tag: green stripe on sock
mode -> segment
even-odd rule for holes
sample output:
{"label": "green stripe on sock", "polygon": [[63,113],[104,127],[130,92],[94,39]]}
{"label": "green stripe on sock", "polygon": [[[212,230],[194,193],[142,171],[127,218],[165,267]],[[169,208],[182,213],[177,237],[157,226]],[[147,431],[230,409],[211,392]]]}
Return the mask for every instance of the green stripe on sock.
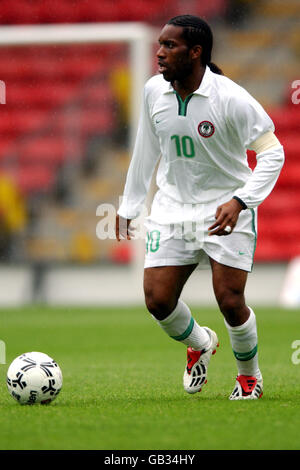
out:
{"label": "green stripe on sock", "polygon": [[184,332],[184,333],[178,336],[171,336],[174,340],[181,341],[187,338],[191,333],[193,329],[194,325],[194,321],[193,317],[192,317],[188,327]]}
{"label": "green stripe on sock", "polygon": [[257,344],[251,351],[243,353],[237,352],[233,350],[234,355],[237,360],[243,361],[247,361],[251,359],[256,355],[258,347],[257,348]]}

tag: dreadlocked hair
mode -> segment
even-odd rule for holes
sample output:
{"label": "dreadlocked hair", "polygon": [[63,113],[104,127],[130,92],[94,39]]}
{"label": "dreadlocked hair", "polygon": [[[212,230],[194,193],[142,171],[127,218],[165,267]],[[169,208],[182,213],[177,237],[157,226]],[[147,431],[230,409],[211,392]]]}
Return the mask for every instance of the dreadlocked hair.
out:
{"label": "dreadlocked hair", "polygon": [[201,45],[202,47],[201,62],[203,66],[208,65],[212,72],[217,73],[215,74],[223,75],[222,70],[215,64],[211,60],[211,56],[213,44],[213,35],[210,26],[202,19],[196,16],[190,15],[180,15],[170,19],[167,24],[183,27],[183,37],[186,42],[190,48],[196,45]]}

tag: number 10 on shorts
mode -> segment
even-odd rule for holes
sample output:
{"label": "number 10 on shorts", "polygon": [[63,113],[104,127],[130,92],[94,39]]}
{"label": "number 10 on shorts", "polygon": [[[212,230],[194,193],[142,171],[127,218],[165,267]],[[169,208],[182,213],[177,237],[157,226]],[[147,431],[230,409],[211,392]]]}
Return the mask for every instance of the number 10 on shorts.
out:
{"label": "number 10 on shorts", "polygon": [[154,230],[150,232],[147,232],[146,239],[146,252],[148,253],[149,251],[154,253],[154,252],[158,251],[159,247],[160,237],[160,231],[158,230]]}

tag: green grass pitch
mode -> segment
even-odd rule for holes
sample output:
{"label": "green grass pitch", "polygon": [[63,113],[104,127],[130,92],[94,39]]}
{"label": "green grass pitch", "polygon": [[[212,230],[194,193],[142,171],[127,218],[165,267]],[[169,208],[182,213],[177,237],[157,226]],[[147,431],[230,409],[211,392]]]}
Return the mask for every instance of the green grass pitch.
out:
{"label": "green grass pitch", "polygon": [[[256,308],[258,322],[260,365],[264,378],[264,397],[257,401],[232,402],[228,400],[236,374],[235,363],[221,314],[214,308],[192,308],[193,314],[200,324],[209,326],[218,332],[220,343],[217,353],[211,360],[207,384],[199,394],[187,395],[182,389],[182,376],[185,365],[185,346],[168,338],[144,308],[57,308],[37,306],[15,309],[1,309],[0,337],[6,344],[6,365],[0,365],[0,449],[40,449],[171,450],[225,449],[229,450],[280,449],[299,449],[300,397],[300,366],[292,363],[292,341],[300,340],[299,311],[274,308]],[[50,405],[21,406],[8,395],[5,382],[8,365],[19,354],[35,350],[44,352],[55,358],[61,366],[64,379],[63,389],[57,399]]]}

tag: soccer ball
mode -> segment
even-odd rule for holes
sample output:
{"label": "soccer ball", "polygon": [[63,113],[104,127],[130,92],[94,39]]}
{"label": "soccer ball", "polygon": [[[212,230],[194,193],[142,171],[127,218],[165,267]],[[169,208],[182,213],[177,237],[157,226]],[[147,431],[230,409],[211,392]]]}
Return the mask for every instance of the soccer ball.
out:
{"label": "soccer ball", "polygon": [[9,366],[7,374],[7,387],[11,396],[21,404],[37,404],[35,403],[47,404],[54,400],[59,393],[62,387],[62,373],[60,368],[56,362],[46,354],[39,352],[29,352],[21,355],[14,360]]}

